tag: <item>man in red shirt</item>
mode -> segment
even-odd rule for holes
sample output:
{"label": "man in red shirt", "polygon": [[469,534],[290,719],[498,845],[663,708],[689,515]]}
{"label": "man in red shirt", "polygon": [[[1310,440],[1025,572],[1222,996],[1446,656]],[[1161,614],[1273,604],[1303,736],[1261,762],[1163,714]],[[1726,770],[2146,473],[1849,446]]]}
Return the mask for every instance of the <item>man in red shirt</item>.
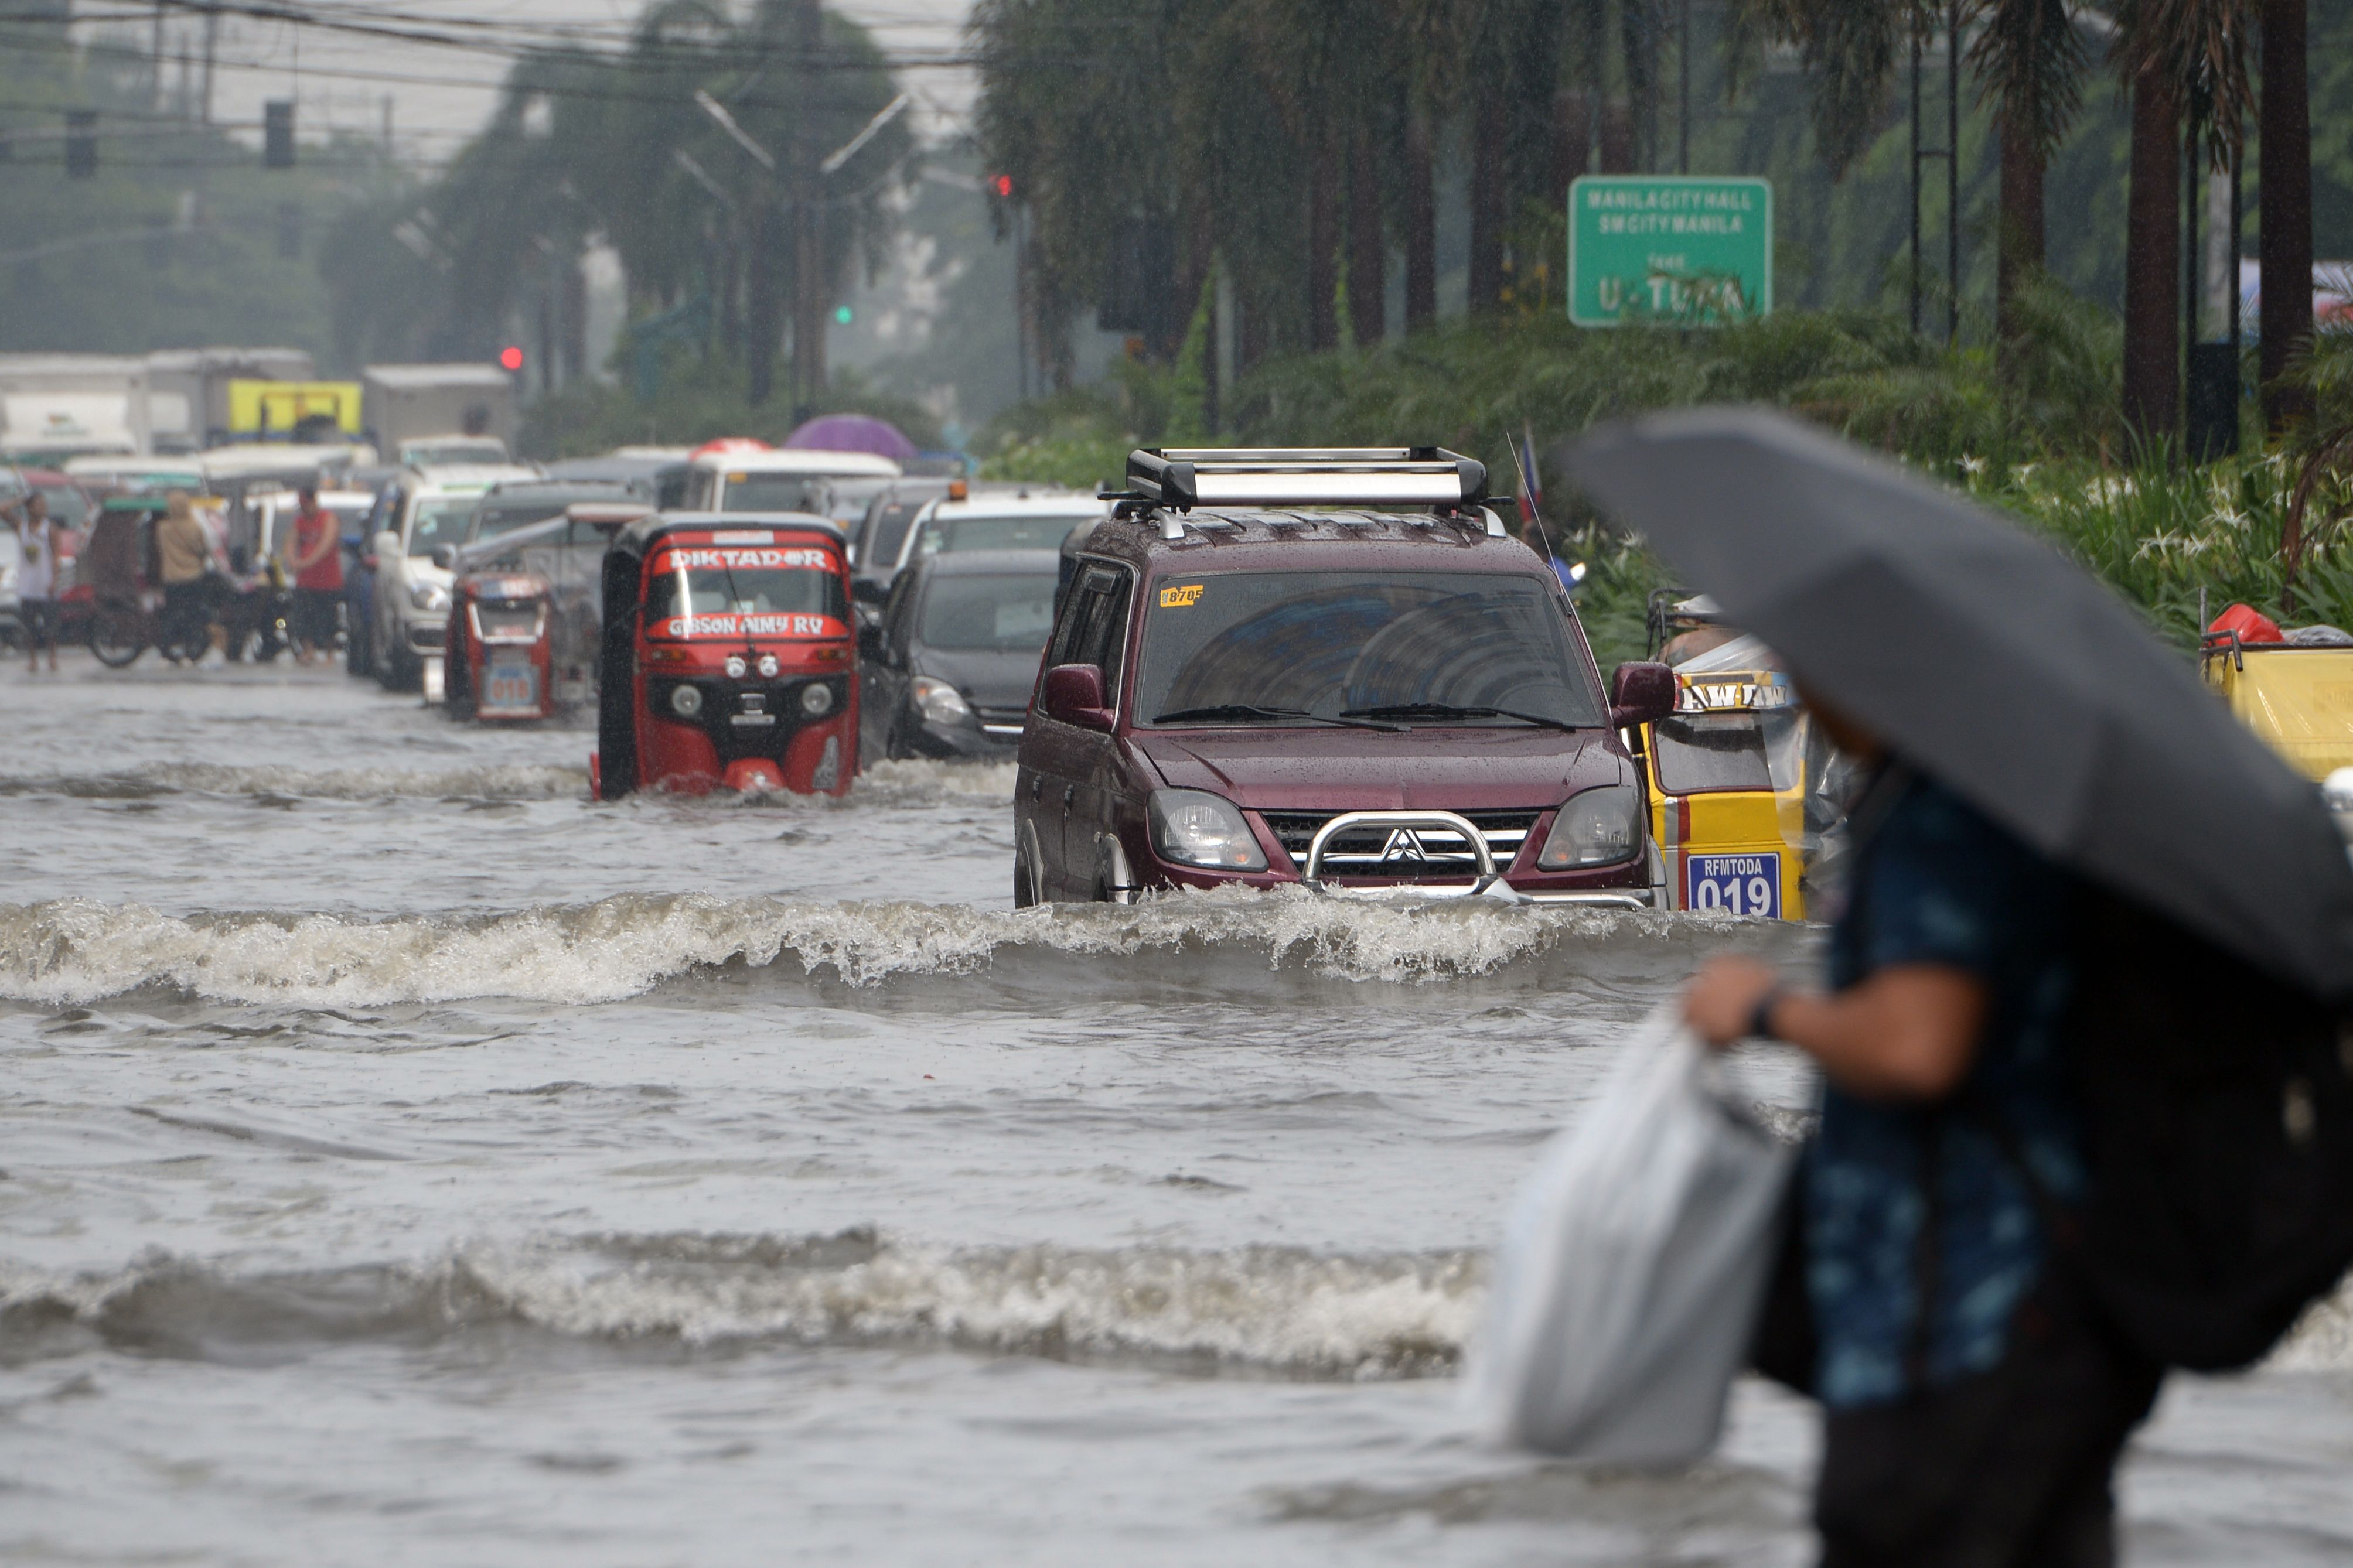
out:
{"label": "man in red shirt", "polygon": [[294,519],[286,563],[295,581],[290,628],[302,663],[332,656],[337,605],[342,596],[343,578],[338,520],[318,503],[316,486],[307,486],[300,491],[300,509]]}

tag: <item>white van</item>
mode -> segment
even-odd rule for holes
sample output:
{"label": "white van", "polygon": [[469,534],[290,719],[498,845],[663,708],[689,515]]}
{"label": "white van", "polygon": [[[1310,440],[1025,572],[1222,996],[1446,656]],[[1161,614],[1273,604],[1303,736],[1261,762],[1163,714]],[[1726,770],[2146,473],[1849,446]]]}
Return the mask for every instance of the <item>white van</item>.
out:
{"label": "white van", "polygon": [[896,479],[902,471],[898,464],[881,457],[865,453],[787,448],[711,453],[693,458],[679,510],[744,512],[823,512],[832,480],[854,478]]}

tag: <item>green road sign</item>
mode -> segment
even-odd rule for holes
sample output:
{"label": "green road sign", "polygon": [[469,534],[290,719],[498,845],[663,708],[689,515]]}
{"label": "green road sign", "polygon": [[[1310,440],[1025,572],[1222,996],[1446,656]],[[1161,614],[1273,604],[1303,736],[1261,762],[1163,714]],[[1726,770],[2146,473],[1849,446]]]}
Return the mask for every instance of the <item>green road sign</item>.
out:
{"label": "green road sign", "polygon": [[1577,326],[1605,327],[1640,321],[1708,326],[1767,314],[1771,310],[1772,195],[1770,181],[1762,178],[1582,176],[1569,187],[1567,311]]}

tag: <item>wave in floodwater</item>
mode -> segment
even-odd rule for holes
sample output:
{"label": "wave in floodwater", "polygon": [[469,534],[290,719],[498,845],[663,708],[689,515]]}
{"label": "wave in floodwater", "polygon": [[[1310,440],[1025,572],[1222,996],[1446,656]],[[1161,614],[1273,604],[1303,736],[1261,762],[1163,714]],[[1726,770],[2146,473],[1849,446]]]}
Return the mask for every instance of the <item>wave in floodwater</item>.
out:
{"label": "wave in floodwater", "polygon": [[103,773],[0,776],[0,796],[38,795],[96,799],[147,799],[182,794],[240,796],[259,795],[333,800],[371,800],[389,798],[549,799],[586,795],[586,767],[540,765],[486,765],[421,771],[387,768],[307,769],[275,765],[235,765],[195,763],[153,763]]}
{"label": "wave in floodwater", "polygon": [[1453,1367],[1483,1294],[1484,1260],[1473,1252],[1336,1258],[1290,1248],[1083,1250],[1051,1247],[947,1249],[897,1244],[860,1229],[828,1237],[611,1236],[524,1247],[465,1246],[431,1263],[242,1275],[155,1253],[111,1274],[57,1275],[0,1262],[0,1364],[78,1352],[98,1343],[156,1353],[231,1360],[298,1352],[303,1344],[370,1340],[432,1341],[480,1327],[520,1324],[570,1338],[610,1342],[669,1341],[695,1348],[762,1342],[813,1345],[943,1345],[986,1353],[1153,1363],[1305,1378],[1356,1379],[1432,1374]]}
{"label": "wave in floodwater", "polygon": [[[486,764],[425,771],[379,767],[324,769],[184,762],[146,763],[108,773],[0,775],[0,796],[41,795],[90,799],[148,799],[183,794],[353,801],[391,799],[542,800],[586,797],[590,777],[586,765]],[[877,762],[860,774],[848,798],[801,796],[781,792],[723,793],[695,798],[744,805],[822,809],[915,806],[1012,799],[1016,768],[1007,763],[960,763],[906,760]],[[659,805],[665,797],[659,792],[638,799]]]}
{"label": "wave in floodwater", "polygon": [[[1083,1249],[1055,1247],[943,1248],[896,1242],[862,1229],[819,1237],[667,1235],[593,1237],[516,1247],[469,1244],[430,1262],[243,1275],[154,1251],[111,1273],[61,1275],[0,1261],[0,1364],[75,1353],[97,1345],[223,1361],[298,1353],[305,1345],[384,1340],[428,1342],[476,1329],[519,1325],[572,1339],[620,1343],[666,1341],[694,1349],[755,1343],[843,1346],[932,1345],[977,1352],[1311,1379],[1361,1380],[1450,1374],[1483,1310],[1487,1260],[1475,1250],[1340,1257],[1289,1247]],[[2282,1371],[2353,1371],[2353,1285],[2314,1309],[2267,1363]]]}
{"label": "wave in floodwater", "polygon": [[1640,952],[1720,940],[1743,923],[1715,917],[1449,900],[1413,910],[1287,889],[1176,895],[1127,906],[1070,906],[1015,911],[891,901],[806,902],[688,895],[622,895],[588,904],[536,907],[505,913],[416,915],[374,920],[277,911],[170,916],[147,907],[71,900],[0,907],[0,997],[54,1005],[82,1005],[155,985],[212,1001],[356,1006],[503,997],[578,1005],[620,1000],[689,973],[731,964],[761,971],[791,960],[801,975],[871,986],[894,976],[993,973],[1012,976],[1055,957],[1247,956],[1258,969],[1297,969],[1344,979],[1409,983],[1493,973],[1525,959],[1567,950],[1601,962],[1630,962]]}

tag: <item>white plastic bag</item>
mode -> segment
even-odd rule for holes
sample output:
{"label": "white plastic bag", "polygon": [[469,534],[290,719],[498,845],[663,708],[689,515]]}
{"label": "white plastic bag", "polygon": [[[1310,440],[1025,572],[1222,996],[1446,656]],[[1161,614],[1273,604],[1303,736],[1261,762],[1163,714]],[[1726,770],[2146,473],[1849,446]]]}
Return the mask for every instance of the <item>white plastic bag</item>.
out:
{"label": "white plastic bag", "polygon": [[1703,1457],[1717,1439],[1730,1383],[1742,1365],[1774,1257],[1777,1210],[1796,1152],[1779,1142],[1726,1099],[1722,1067],[1671,1013],[1661,1011],[1645,1023],[1590,1107],[1547,1146],[1509,1214],[1482,1333],[1472,1347],[1466,1392],[1478,1425],[1491,1440],[1581,1458],[1649,1464],[1683,1464]]}

